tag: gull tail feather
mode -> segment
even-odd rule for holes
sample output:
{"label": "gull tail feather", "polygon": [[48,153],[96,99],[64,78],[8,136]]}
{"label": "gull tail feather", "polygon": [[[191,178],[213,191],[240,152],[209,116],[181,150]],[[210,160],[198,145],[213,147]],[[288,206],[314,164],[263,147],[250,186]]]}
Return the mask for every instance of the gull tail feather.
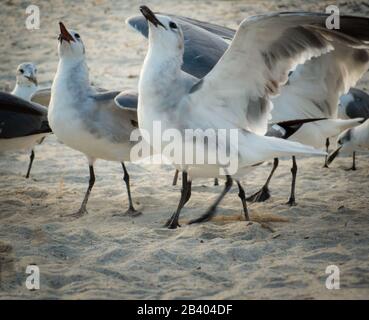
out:
{"label": "gull tail feather", "polygon": [[247,158],[253,162],[253,163],[257,163],[269,160],[278,157],[298,155],[327,155],[326,151],[319,150],[310,146],[306,145],[296,142],[285,140],[278,138],[265,136],[261,136],[254,134],[250,133],[246,143],[247,143],[247,147],[244,149],[247,154]]}

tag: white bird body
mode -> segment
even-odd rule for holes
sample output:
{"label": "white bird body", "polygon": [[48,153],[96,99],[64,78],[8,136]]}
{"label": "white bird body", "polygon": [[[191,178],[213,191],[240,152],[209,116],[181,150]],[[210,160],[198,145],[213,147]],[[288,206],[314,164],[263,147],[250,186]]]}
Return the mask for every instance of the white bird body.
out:
{"label": "white bird body", "polygon": [[[165,39],[165,30],[161,33],[150,24],[149,47],[141,72],[139,84],[138,113],[139,127],[153,133],[153,121],[160,121],[162,130],[176,129],[183,133],[185,129],[233,129],[238,130],[238,143],[239,167],[251,166],[255,164],[275,157],[298,154],[325,154],[325,153],[301,144],[271,137],[267,137],[254,133],[246,128],[256,126],[241,112],[245,101],[252,101],[251,95],[246,92],[239,102],[232,100],[237,104],[225,106],[220,103],[224,102],[217,96],[216,86],[211,92],[211,83],[204,91],[200,80],[197,90],[196,86],[196,79],[181,71],[183,51],[183,44],[178,43],[178,50],[170,50],[170,42],[177,39]],[[211,165],[207,168],[203,164],[204,176],[211,176],[216,166]],[[179,163],[176,168],[181,169],[192,167],[186,163]],[[159,16],[162,22],[168,23],[167,17]],[[235,99],[240,98],[236,87],[235,92]],[[271,107],[266,103],[266,109],[270,111]],[[232,97],[232,88],[227,93]],[[197,174],[201,173],[201,170],[196,170]],[[209,74],[210,78],[213,72],[217,67]],[[246,123],[247,119],[251,122]]]}
{"label": "white bird body", "polygon": [[[107,101],[107,105],[99,105],[99,101],[95,99],[96,91],[90,86],[88,76],[88,70],[85,61],[78,61],[65,59],[61,59],[58,66],[58,70],[53,83],[48,116],[50,125],[58,139],[68,146],[83,153],[90,159],[102,159],[110,161],[124,161],[129,160],[131,144],[127,135],[125,139],[112,139],[112,137],[104,134],[107,128],[102,128],[99,131],[99,126],[108,126],[113,125],[118,121],[113,119],[119,112],[122,113],[114,104],[113,100]],[[91,129],[90,126],[98,112],[104,112],[104,122]],[[121,130],[116,125],[115,130]],[[105,112],[99,108],[106,108]],[[108,113],[113,110],[114,112]]]}
{"label": "white bird body", "polygon": [[58,50],[59,54],[59,65],[52,86],[48,116],[49,124],[57,138],[66,145],[85,154],[88,160],[90,177],[88,188],[80,208],[76,213],[70,215],[74,217],[80,217],[87,213],[86,208],[90,193],[95,182],[94,165],[95,160],[100,159],[120,162],[124,173],[123,179],[126,184],[129,203],[129,208],[126,213],[132,215],[137,215],[141,213],[134,209],[130,191],[129,175],[123,161],[130,160],[130,151],[134,144],[129,139],[137,121],[136,111],[128,111],[118,107],[114,99],[120,92],[99,92],[90,85],[88,68],[85,59],[85,49],[79,34],[74,31],[69,32],[60,21],[60,30]]}

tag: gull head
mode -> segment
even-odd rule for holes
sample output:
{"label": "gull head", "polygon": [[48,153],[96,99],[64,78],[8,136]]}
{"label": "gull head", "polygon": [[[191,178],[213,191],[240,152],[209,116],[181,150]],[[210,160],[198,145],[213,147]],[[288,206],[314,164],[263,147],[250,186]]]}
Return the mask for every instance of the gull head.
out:
{"label": "gull head", "polygon": [[37,69],[35,64],[33,63],[22,63],[17,67],[16,76],[16,81],[17,85],[24,86],[37,86]]}
{"label": "gull head", "polygon": [[178,54],[183,55],[184,47],[184,38],[182,30],[180,26],[172,19],[166,16],[154,14],[147,6],[141,6],[140,9],[141,12],[148,22],[149,30],[149,45],[162,48],[161,51],[165,51],[172,54]]}
{"label": "gull head", "polygon": [[337,149],[333,152],[332,152],[328,158],[328,164],[332,163],[335,158],[342,152],[347,153],[355,151],[354,141],[353,136],[353,132],[354,134],[353,128],[352,128],[345,131],[338,136],[337,143]]}
{"label": "gull head", "polygon": [[84,59],[85,53],[85,48],[79,33],[73,30],[68,30],[62,22],[59,22],[60,32],[58,39],[59,43],[58,44],[58,52],[61,59],[65,58],[79,60]]}

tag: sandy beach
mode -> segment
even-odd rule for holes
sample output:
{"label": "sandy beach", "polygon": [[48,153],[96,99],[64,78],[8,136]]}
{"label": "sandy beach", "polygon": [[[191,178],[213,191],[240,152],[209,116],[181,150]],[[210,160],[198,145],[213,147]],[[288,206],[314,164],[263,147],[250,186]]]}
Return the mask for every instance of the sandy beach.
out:
{"label": "sandy beach", "polygon": [[[61,216],[78,210],[87,186],[88,170],[86,157],[58,142],[55,136],[49,136],[42,145],[36,147],[36,155],[30,179],[25,179],[29,156],[27,152],[0,154],[0,299],[266,299],[369,299],[369,197],[369,154],[358,154],[358,171],[346,171],[351,165],[351,156],[341,156],[327,169],[323,169],[324,157],[298,157],[297,207],[285,206],[290,190],[290,159],[282,159],[271,184],[272,198],[266,202],[249,206],[252,223],[242,222],[242,208],[236,185],[221,204],[214,222],[187,226],[186,221],[203,214],[224,186],[214,187],[211,179],[196,180],[193,184],[192,198],[181,214],[181,228],[169,230],[162,226],[176,208],[180,194],[180,184],[171,186],[174,170],[170,165],[157,166],[127,163],[135,206],[144,213],[134,218],[113,215],[126,211],[128,202],[120,163],[98,161],[95,168],[96,182],[88,204],[88,215],[74,221]],[[14,85],[15,68],[22,62],[31,61],[38,65],[40,86],[50,86],[56,70],[58,60],[57,51],[58,21],[62,21],[69,27],[79,32],[85,44],[91,80],[97,86],[113,90],[136,89],[141,65],[147,49],[147,42],[143,37],[126,26],[124,22],[127,17],[138,14],[139,1],[102,0],[73,2],[58,0],[52,2],[40,1],[41,29],[30,31],[24,28],[26,1],[7,0],[0,3],[0,90],[10,90]],[[152,0],[145,3],[156,11],[179,14],[235,28],[247,16],[264,12],[294,10],[324,11],[330,1],[186,1]],[[256,169],[243,180],[247,194],[254,193],[264,182],[272,166],[269,161]],[[369,16],[369,6],[363,1],[337,1],[342,12]],[[26,267],[33,264],[40,268],[40,290],[30,291],[26,287]],[[326,289],[326,267],[334,264],[340,269],[340,290]],[[369,89],[369,74],[358,83],[359,88]]]}

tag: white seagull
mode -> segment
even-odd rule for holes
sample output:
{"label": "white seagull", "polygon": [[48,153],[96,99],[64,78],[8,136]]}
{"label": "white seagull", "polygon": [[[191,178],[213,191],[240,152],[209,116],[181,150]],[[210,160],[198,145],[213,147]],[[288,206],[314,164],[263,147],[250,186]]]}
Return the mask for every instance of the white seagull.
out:
{"label": "white seagull", "polygon": [[16,83],[15,87],[11,93],[16,96],[28,101],[30,101],[33,94],[35,94],[38,89],[37,74],[37,69],[35,64],[30,62],[26,63],[23,63],[18,66],[16,72]]}
{"label": "white seagull", "polygon": [[353,153],[353,161],[352,166],[349,170],[357,170],[356,163],[356,152],[359,151],[365,152],[369,151],[369,119],[368,119],[359,126],[347,130],[338,137],[337,142],[338,146],[336,150],[329,156],[328,161],[330,163],[336,158],[339,153]]}
{"label": "white seagull", "polygon": [[124,162],[130,160],[130,150],[133,145],[129,138],[132,130],[136,128],[137,123],[136,110],[122,109],[116,105],[114,99],[120,92],[106,92],[100,93],[90,85],[88,68],[86,63],[85,48],[80,35],[74,31],[68,31],[60,21],[60,32],[58,48],[59,60],[57,71],[52,86],[48,117],[50,125],[58,139],[68,146],[85,154],[88,160],[90,176],[88,188],[80,208],[77,212],[69,216],[80,217],[87,212],[86,207],[89,196],[95,181],[94,166],[95,159],[101,159],[120,162],[124,172],[124,180],[127,188],[129,207],[125,214],[133,216],[140,214],[133,206],[130,189],[129,175],[125,166]]}
{"label": "white seagull", "polygon": [[[14,135],[8,135],[6,140],[1,139],[1,144],[0,148],[3,152],[13,150],[26,150],[30,152],[30,159],[26,175],[26,178],[29,178],[32,166],[35,156],[34,148],[36,144],[40,144],[50,131],[34,134],[26,134],[25,136],[22,126],[30,125],[28,124],[20,123],[25,120],[23,111],[18,114],[19,110],[23,110],[25,108],[34,106],[30,102],[32,96],[36,94],[38,90],[37,73],[37,69],[35,64],[30,62],[23,63],[18,66],[16,72],[16,84],[11,94],[22,99],[20,99],[12,102],[11,104],[17,106],[13,113],[4,114],[0,120],[2,121],[4,126],[8,126],[11,120],[12,125],[17,126],[20,130],[14,131]],[[9,99],[3,96],[4,100],[1,101],[1,108],[8,108],[9,103]]]}
{"label": "white seagull", "polygon": [[[295,71],[291,73],[286,86],[282,88],[280,95],[272,100],[274,107],[270,124],[282,122],[280,126],[274,125],[268,135],[276,135],[284,139],[295,141],[321,148],[325,146],[328,153],[329,138],[338,136],[342,131],[360,124],[361,120],[359,115],[352,120],[343,120],[337,119],[337,103],[339,95],[347,90],[348,85],[356,82],[367,68],[366,52],[362,50],[355,50],[336,41],[335,46],[336,50],[332,53],[315,58],[303,65],[299,65]],[[170,19],[180,25],[184,35],[184,66],[182,70],[198,77],[203,77],[211,70],[228,46],[224,39],[232,39],[235,32],[231,29],[184,17],[169,15]],[[269,183],[278,165],[278,159],[274,159],[273,169],[262,189],[247,199],[251,201],[266,201],[270,196]],[[148,33],[148,26],[141,15],[127,19],[127,23],[147,37]],[[293,159],[291,193],[288,204],[295,205],[295,189],[297,169],[295,156]],[[358,29],[354,31],[348,31],[347,22],[349,18],[345,16],[345,29],[352,35],[357,35],[367,40],[368,35]],[[365,31],[365,19],[357,18],[360,22],[361,28]],[[176,183],[177,171],[173,183]],[[191,59],[192,63],[187,62]]]}
{"label": "white seagull", "polygon": [[[368,19],[352,17],[341,17],[341,30],[328,30],[325,26],[327,15],[310,13],[284,13],[265,15],[249,18],[242,22],[230,46],[211,72],[200,81],[181,71],[184,46],[182,30],[173,20],[166,16],[156,15],[146,5],[139,8],[149,22],[149,48],[141,72],[139,83],[138,118],[140,127],[152,134],[154,121],[160,121],[162,129],[176,129],[182,132],[186,129],[239,129],[239,168],[248,167],[276,156],[306,154],[326,154],[295,142],[265,136],[271,109],[270,97],[279,94],[282,85],[287,82],[289,71],[307,60],[330,52],[342,43],[357,48],[365,47],[363,42],[354,38],[357,25],[368,25]],[[232,178],[228,175],[225,189],[220,196],[203,217],[191,222],[200,222],[210,219],[215,212],[215,208],[230,188]],[[188,198],[188,188],[184,181],[184,186],[177,212],[173,216],[168,226],[174,228],[178,226],[179,212]],[[191,179],[191,165],[182,162],[177,168],[182,171],[186,181],[188,171]],[[202,169],[205,175],[215,167],[214,177],[220,166],[218,162],[212,169],[205,164]]]}

